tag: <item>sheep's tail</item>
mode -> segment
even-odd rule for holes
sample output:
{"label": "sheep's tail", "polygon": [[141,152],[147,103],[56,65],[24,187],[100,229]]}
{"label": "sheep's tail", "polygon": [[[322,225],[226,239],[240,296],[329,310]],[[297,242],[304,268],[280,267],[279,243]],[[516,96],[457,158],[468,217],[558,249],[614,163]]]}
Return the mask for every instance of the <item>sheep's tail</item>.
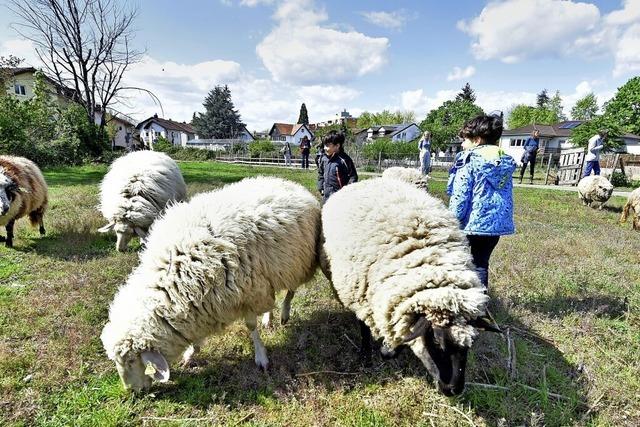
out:
{"label": "sheep's tail", "polygon": [[620,223],[625,223],[628,217],[630,210],[631,206],[631,202],[629,201],[628,200],[623,209],[622,214],[620,218]]}

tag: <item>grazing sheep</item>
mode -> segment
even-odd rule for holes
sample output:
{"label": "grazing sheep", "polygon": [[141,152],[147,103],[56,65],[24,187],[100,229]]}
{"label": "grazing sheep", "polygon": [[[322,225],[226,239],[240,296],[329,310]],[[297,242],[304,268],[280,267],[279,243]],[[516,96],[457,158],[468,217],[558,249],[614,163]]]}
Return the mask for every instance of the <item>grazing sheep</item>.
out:
{"label": "grazing sheep", "polygon": [[43,217],[48,205],[48,187],[40,170],[34,162],[22,157],[0,156],[0,226],[6,226],[6,238],[0,236],[0,241],[4,240],[7,247],[13,247],[14,227],[15,221],[24,216],[29,215],[30,222],[34,226],[39,225],[40,235],[45,235]]}
{"label": "grazing sheep", "polygon": [[442,391],[447,395],[460,394],[464,387],[464,375],[467,353],[477,334],[476,328],[495,330],[484,317],[488,300],[474,267],[466,237],[460,230],[458,221],[439,200],[409,184],[395,180],[376,178],[348,186],[331,197],[323,207],[322,216],[324,243],[320,258],[323,270],[332,283],[338,297],[344,306],[354,312],[359,320],[363,338],[362,357],[371,352],[370,337],[383,338],[383,351],[393,354],[396,348],[406,343],[423,363]]}
{"label": "grazing sheep", "polygon": [[599,209],[601,209],[606,201],[608,201],[612,194],[613,190],[612,184],[605,177],[594,175],[583,177],[578,183],[577,188],[580,198],[584,205],[591,206],[592,202],[600,202]]}
{"label": "grazing sheep", "polygon": [[169,364],[179,359],[182,353],[188,359],[192,344],[196,349],[207,336],[222,329],[238,319],[244,319],[254,343],[256,364],[265,370],[268,366],[267,353],[258,333],[256,316],[273,309],[276,292],[286,289],[290,295],[301,284],[312,278],[317,266],[317,242],[320,232],[320,204],[311,193],[298,184],[278,178],[259,177],[244,180],[215,191],[197,195],[190,202],[173,205],[152,226],[139,265],[118,292],[110,308],[109,321],[102,332],[101,339],[109,358],[114,360],[125,388],[137,390],[151,386],[151,377],[163,382],[169,379]]}
{"label": "grazing sheep", "polygon": [[421,174],[418,170],[410,168],[398,167],[392,167],[387,169],[383,172],[382,177],[386,179],[397,179],[414,185],[418,188],[425,190],[428,190],[428,177]]}
{"label": "grazing sheep", "polygon": [[628,216],[630,211],[633,210],[634,214],[632,219],[633,223],[633,229],[640,231],[640,188],[637,188],[629,195],[621,216],[620,221],[622,223],[626,222]]}
{"label": "grazing sheep", "polygon": [[116,247],[117,251],[125,251],[128,244],[135,233],[143,240],[146,236],[149,228],[169,203],[185,200],[186,194],[186,186],[178,166],[174,160],[162,153],[150,151],[137,151],[124,156],[115,161],[101,183],[100,210],[109,223],[105,226],[99,229],[100,233],[115,230],[117,238]]}

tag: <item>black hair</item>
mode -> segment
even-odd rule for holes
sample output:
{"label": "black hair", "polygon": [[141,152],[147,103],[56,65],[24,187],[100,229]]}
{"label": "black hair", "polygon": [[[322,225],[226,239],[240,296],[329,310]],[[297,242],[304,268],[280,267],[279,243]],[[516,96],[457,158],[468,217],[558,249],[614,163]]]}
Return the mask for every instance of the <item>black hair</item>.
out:
{"label": "black hair", "polygon": [[324,136],[323,140],[323,144],[339,144],[344,145],[345,139],[344,133],[333,130],[326,133],[328,134]]}
{"label": "black hair", "polygon": [[496,145],[503,131],[503,121],[502,114],[493,114],[489,115],[480,115],[466,122],[459,133],[460,138],[474,139],[478,137],[482,139],[484,143],[489,144]]}

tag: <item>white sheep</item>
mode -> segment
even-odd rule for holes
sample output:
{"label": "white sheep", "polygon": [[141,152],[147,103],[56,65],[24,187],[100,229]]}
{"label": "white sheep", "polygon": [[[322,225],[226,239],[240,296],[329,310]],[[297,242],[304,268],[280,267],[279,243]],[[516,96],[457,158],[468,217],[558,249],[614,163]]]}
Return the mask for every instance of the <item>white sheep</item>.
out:
{"label": "white sheep", "polygon": [[263,369],[268,368],[268,358],[256,326],[256,316],[272,309],[277,291],[286,289],[291,295],[298,286],[312,278],[317,266],[317,245],[320,232],[320,205],[316,198],[300,185],[280,178],[256,177],[226,186],[219,190],[197,195],[190,202],[173,205],[151,228],[145,249],[140,256],[140,263],[117,293],[110,308],[109,321],[102,332],[101,339],[109,358],[114,360],[125,388],[137,390],[151,386],[151,377],[166,382],[169,377],[169,364],[177,361],[190,345],[198,347],[206,337],[239,319],[244,319],[254,343],[256,364]]}
{"label": "white sheep", "polygon": [[461,393],[464,387],[464,374],[467,352],[477,335],[476,328],[493,329],[484,318],[488,298],[475,270],[466,237],[460,230],[458,221],[439,200],[409,184],[396,180],[376,178],[349,185],[332,196],[323,207],[322,216],[324,244],[320,256],[321,266],[332,284],[341,303],[355,313],[360,322],[363,339],[362,355],[366,358],[370,350],[370,333],[376,338],[382,338],[387,353],[393,353],[396,348],[407,342],[414,353],[423,363],[442,391],[448,395]]}
{"label": "white sheep", "polygon": [[620,221],[621,223],[625,223],[631,210],[633,212],[633,229],[640,231],[640,188],[638,188],[633,191],[629,195],[621,216]]}
{"label": "white sheep", "polygon": [[108,221],[107,225],[99,229],[100,233],[115,230],[117,238],[116,247],[117,251],[125,251],[128,243],[135,234],[144,240],[151,225],[166,207],[170,203],[184,200],[186,196],[186,186],[178,166],[175,161],[164,153],[149,151],[137,151],[124,156],[114,161],[101,184],[100,191],[100,211]]}
{"label": "white sheep", "polygon": [[382,177],[386,179],[397,179],[414,185],[418,188],[425,190],[428,190],[428,176],[422,175],[422,173],[416,169],[411,168],[399,167],[392,167],[387,169],[383,172]]}
{"label": "white sheep", "polygon": [[590,206],[594,202],[600,203],[599,208],[600,210],[605,203],[611,196],[613,192],[613,185],[604,177],[596,175],[589,175],[591,176],[584,177],[578,182],[577,187],[579,197],[582,201],[583,205]]}
{"label": "white sheep", "polygon": [[36,164],[26,158],[10,156],[0,156],[0,226],[5,226],[6,232],[6,238],[0,236],[0,241],[4,241],[7,247],[13,247],[14,224],[17,219],[28,215],[32,226],[39,226],[40,235],[45,235],[43,217],[48,205],[48,187],[40,170]]}

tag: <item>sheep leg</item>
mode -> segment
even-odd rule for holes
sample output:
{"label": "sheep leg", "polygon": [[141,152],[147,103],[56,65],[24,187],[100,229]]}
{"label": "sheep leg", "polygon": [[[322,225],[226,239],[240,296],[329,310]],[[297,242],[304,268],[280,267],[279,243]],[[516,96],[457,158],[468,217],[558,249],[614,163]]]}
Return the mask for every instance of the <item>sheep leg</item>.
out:
{"label": "sheep leg", "polygon": [[261,323],[264,328],[270,328],[272,325],[272,312],[270,311],[268,311],[264,313],[262,317]]}
{"label": "sheep leg", "polygon": [[259,332],[257,328],[257,319],[255,315],[248,314],[245,318],[245,324],[251,332],[250,334],[254,344],[255,360],[256,365],[264,371],[268,369],[269,362],[268,359],[266,349],[260,337]]}
{"label": "sheep leg", "polygon": [[284,325],[288,322],[290,318],[291,302],[295,294],[295,291],[288,290],[284,299],[281,306],[281,324]]}
{"label": "sheep leg", "polygon": [[6,247],[12,248],[13,246],[14,228],[15,220],[11,219],[13,220],[9,221],[5,227],[7,236],[6,237],[6,244],[5,242]]}
{"label": "sheep leg", "polygon": [[366,366],[371,366],[372,341],[372,337],[370,328],[362,321],[358,319],[359,327],[360,325],[361,341],[361,347],[359,357],[362,363]]}

